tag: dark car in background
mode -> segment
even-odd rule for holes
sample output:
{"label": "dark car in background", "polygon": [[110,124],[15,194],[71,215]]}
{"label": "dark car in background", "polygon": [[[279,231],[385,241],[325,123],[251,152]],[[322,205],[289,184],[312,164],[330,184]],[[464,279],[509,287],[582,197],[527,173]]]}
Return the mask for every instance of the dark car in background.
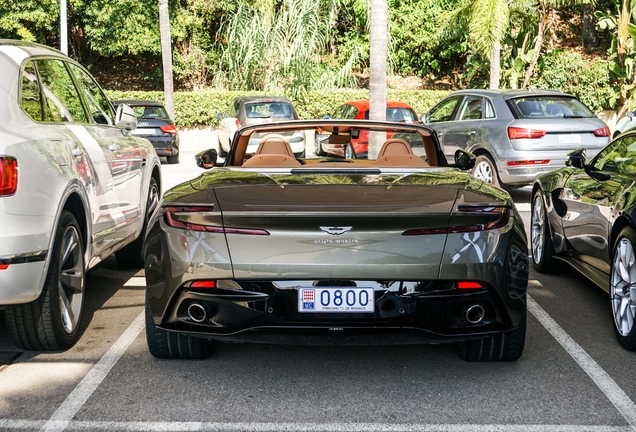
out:
{"label": "dark car in background", "polygon": [[561,262],[565,261],[608,293],[615,333],[620,345],[627,350],[636,351],[636,223],[636,132],[632,131],[620,135],[588,162],[583,148],[575,151],[568,156],[567,167],[539,176],[533,187],[531,218],[532,258],[536,270],[542,273],[556,272],[563,267]]}
{"label": "dark car in background", "polygon": [[563,167],[568,153],[580,147],[585,147],[589,157],[594,155],[609,142],[610,131],[606,124],[574,96],[556,91],[528,89],[524,90],[465,90],[454,92],[434,106],[430,111],[421,117],[421,122],[435,130],[443,146],[445,155],[450,158],[459,148],[477,155],[477,161],[472,173],[475,177],[495,185],[514,187],[519,187],[531,184],[539,174]]}
{"label": "dark car in background", "polygon": [[134,110],[138,120],[137,127],[131,134],[148,139],[153,145],[156,151],[159,156],[165,156],[168,164],[177,164],[179,161],[179,139],[176,127],[164,106],[159,102],[148,100],[117,100],[113,102],[116,109],[119,104],[125,103]]}

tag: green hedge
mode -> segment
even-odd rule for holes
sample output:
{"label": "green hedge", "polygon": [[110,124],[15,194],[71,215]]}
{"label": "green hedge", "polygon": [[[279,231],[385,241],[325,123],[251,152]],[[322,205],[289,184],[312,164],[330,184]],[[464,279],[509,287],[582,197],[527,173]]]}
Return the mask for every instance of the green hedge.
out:
{"label": "green hedge", "polygon": [[[206,127],[216,127],[220,121],[215,114],[225,112],[233,99],[237,96],[251,94],[257,95],[262,93],[206,91],[199,92],[175,92],[175,110],[177,126],[185,128]],[[319,92],[310,92],[300,99],[292,100],[300,118],[305,119],[321,118],[326,113],[331,113],[340,105],[345,102],[355,100],[368,99],[368,90],[342,90],[341,91]],[[388,90],[386,99],[402,101],[411,104],[418,114],[424,113],[437,102],[451,92],[449,91],[421,90]],[[157,91],[152,92],[138,91],[105,91],[112,100],[123,99],[143,99],[164,102],[164,93]]]}

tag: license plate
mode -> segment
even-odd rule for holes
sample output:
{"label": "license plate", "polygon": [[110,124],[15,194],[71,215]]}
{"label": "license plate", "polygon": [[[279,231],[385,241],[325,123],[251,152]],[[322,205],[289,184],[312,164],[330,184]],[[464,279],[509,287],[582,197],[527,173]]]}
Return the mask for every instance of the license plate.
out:
{"label": "license plate", "polygon": [[141,128],[143,129],[136,129],[131,131],[130,133],[134,135],[156,135],[157,133],[157,129]]}
{"label": "license plate", "polygon": [[568,134],[566,135],[559,135],[559,142],[560,144],[581,143],[581,139],[580,134]]}
{"label": "license plate", "polygon": [[374,312],[374,292],[373,288],[350,287],[314,287],[310,288],[298,288],[298,311],[316,313],[320,312],[337,313],[370,313]]}

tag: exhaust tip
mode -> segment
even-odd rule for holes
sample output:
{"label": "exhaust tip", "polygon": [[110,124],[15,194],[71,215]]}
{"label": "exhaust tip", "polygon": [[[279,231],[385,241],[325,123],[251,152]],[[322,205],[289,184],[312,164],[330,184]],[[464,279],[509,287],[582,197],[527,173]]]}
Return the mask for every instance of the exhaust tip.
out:
{"label": "exhaust tip", "polygon": [[188,306],[187,312],[189,317],[193,322],[200,323],[207,319],[207,311],[206,307],[199,303],[193,303]]}
{"label": "exhaust tip", "polygon": [[482,305],[477,304],[467,308],[465,313],[465,317],[467,321],[471,324],[475,324],[479,323],[484,319],[485,315],[485,310]]}

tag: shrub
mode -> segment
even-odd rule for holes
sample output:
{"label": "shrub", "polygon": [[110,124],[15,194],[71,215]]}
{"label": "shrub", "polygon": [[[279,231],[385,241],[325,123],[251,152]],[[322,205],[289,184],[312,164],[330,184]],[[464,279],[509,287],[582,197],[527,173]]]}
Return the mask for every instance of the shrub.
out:
{"label": "shrub", "polygon": [[[180,128],[213,127],[218,126],[219,120],[215,114],[225,112],[234,98],[239,95],[257,94],[264,94],[261,92],[199,91],[201,92],[174,92],[176,124]],[[322,118],[324,114],[332,113],[340,105],[348,101],[368,99],[368,90],[340,90],[338,91],[311,91],[298,99],[291,99],[301,119],[307,119]],[[437,102],[450,93],[450,91],[424,90],[387,90],[387,100],[398,100],[410,104],[419,115],[426,112]],[[157,91],[105,91],[111,100],[122,99],[134,99],[153,100],[164,103],[164,93]]]}

